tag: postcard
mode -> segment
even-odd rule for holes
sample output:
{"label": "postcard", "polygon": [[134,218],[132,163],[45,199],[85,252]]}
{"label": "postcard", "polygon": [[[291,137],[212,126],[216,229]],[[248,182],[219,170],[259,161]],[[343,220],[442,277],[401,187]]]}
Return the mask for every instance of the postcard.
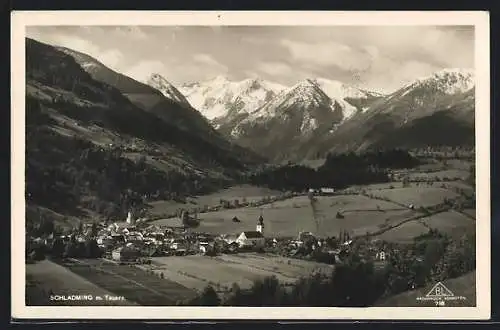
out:
{"label": "postcard", "polygon": [[12,317],[16,319],[119,319],[180,320],[255,319],[290,320],[379,320],[388,319],[469,320],[490,318],[490,188],[489,17],[487,12],[462,11],[432,12],[315,12],[78,11],[12,12],[12,234]]}

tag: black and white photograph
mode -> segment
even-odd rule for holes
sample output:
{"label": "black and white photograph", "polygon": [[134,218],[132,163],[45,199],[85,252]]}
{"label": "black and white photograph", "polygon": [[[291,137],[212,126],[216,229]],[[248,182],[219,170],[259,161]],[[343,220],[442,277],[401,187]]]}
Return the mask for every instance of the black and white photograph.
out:
{"label": "black and white photograph", "polygon": [[[420,311],[429,317],[489,317],[489,244],[490,221],[489,202],[489,86],[488,15],[480,12],[402,13],[231,13],[137,13],[135,17],[118,13],[18,13],[19,30],[13,25],[13,100],[13,142],[13,208],[13,281],[19,315],[43,315],[88,317],[92,314],[172,318],[246,318],[232,307],[247,307],[252,318],[276,317],[264,311],[269,307],[280,318],[388,318],[403,318],[406,311],[414,319]],[[61,315],[57,307],[78,306]],[[76,311],[84,305],[86,313]]]}

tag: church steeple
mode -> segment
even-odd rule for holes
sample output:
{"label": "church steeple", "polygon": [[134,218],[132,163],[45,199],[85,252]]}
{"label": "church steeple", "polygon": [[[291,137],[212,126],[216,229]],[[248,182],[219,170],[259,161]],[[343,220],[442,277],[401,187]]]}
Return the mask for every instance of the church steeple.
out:
{"label": "church steeple", "polygon": [[261,213],[258,219],[257,225],[256,227],[256,231],[263,233],[264,227],[264,221],[262,213],[262,209],[261,212]]}

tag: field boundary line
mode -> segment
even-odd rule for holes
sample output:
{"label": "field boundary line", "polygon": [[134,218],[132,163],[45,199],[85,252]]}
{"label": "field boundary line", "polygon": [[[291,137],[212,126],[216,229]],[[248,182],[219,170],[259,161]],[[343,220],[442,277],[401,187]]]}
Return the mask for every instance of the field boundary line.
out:
{"label": "field boundary line", "polygon": [[86,265],[92,268],[94,268],[107,274],[115,276],[124,280],[128,282],[132,283],[157,295],[168,298],[171,300],[168,296],[134,280],[128,278],[124,276],[108,270],[106,270],[98,266],[90,264],[80,260],[70,258],[72,259],[69,260],[75,261],[78,263]]}
{"label": "field boundary line", "polygon": [[409,222],[418,220],[424,218],[434,216],[434,215],[446,212],[450,210],[450,208],[447,208],[442,210],[431,212],[428,214],[422,214],[404,220],[390,227],[382,229],[374,233],[356,236],[359,237],[369,237],[378,236],[382,234],[398,227]]}
{"label": "field boundary line", "polygon": [[474,222],[476,222],[476,218],[473,216],[467,213],[460,210],[454,209],[451,210],[462,215],[466,217]]}

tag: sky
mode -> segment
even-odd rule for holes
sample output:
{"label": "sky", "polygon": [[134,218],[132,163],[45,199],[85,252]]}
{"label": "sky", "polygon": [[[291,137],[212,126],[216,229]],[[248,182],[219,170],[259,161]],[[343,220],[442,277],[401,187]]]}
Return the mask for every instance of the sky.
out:
{"label": "sky", "polygon": [[90,55],[112,69],[136,79],[143,81],[153,73],[159,73],[175,85],[211,79],[220,75],[232,80],[239,80],[256,77],[290,86],[306,78],[323,78],[341,81],[361,88],[384,93],[389,93],[414,80],[445,68],[457,68],[474,69],[474,26],[260,26],[33,26],[29,26],[26,31],[27,37],[49,44],[70,48]]}

